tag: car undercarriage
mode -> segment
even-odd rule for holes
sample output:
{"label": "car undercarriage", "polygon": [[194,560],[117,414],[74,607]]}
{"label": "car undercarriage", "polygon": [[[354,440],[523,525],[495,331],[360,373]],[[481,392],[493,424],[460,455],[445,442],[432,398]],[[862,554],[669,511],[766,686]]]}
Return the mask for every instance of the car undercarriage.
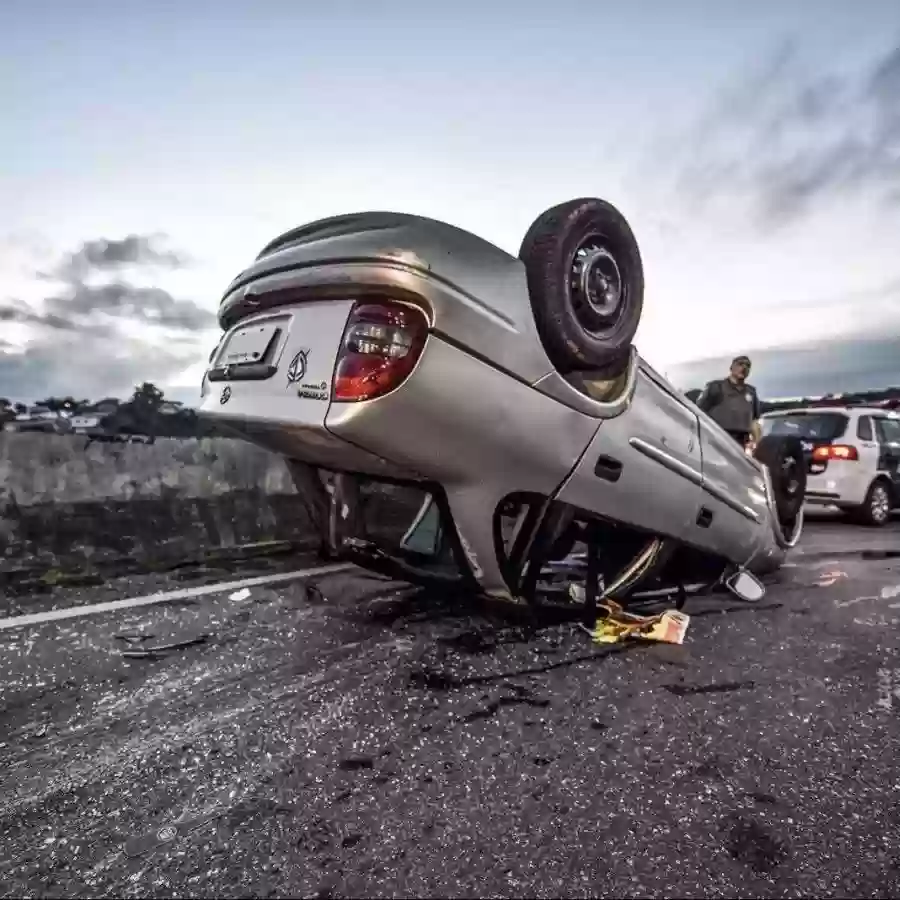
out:
{"label": "car undercarriage", "polygon": [[[519,494],[507,497],[494,513],[495,551],[510,589],[506,602],[532,613],[553,612],[581,618],[592,626],[603,607],[635,608],[649,603],[682,609],[688,597],[722,590],[749,602],[759,599],[764,591],[761,582],[729,561],[685,545],[673,539],[641,531],[539,495]],[[352,562],[383,576],[436,590],[485,597],[480,588],[471,552],[453,524],[452,511],[440,486],[381,482],[342,472],[327,473],[294,462],[292,470],[309,508],[309,495],[320,493],[316,515],[322,535],[321,554],[329,560]],[[393,526],[387,529],[373,517],[372,497],[390,489]],[[409,523],[405,528],[398,527],[399,520]]]}

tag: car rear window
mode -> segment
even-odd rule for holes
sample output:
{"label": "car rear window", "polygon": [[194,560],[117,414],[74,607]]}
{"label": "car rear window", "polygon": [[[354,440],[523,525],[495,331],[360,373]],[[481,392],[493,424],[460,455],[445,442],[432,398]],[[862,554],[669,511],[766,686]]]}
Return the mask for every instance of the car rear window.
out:
{"label": "car rear window", "polygon": [[841,437],[845,432],[849,420],[847,416],[839,413],[793,413],[763,419],[763,433],[775,435],[793,435],[804,439],[828,441]]}

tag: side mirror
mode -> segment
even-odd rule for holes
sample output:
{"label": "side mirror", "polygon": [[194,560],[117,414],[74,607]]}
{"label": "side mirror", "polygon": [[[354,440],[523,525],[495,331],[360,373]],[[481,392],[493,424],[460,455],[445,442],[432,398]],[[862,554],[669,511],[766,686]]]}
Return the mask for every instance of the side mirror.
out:
{"label": "side mirror", "polygon": [[730,592],[745,602],[755,603],[762,599],[766,591],[765,587],[756,577],[746,570],[739,570],[727,578],[724,583]]}

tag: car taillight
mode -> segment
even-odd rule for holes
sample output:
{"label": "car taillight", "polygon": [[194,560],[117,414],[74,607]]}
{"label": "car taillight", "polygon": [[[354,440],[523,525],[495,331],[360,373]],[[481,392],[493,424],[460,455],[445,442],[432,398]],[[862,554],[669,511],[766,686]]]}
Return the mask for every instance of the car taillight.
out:
{"label": "car taillight", "polygon": [[361,302],[352,310],[347,323],[337,361],[333,386],[333,400],[351,402],[373,399],[394,390],[409,376],[420,356],[427,336],[428,324],[423,312],[413,307],[389,301]]}
{"label": "car taillight", "polygon": [[817,461],[839,460],[854,461],[858,461],[858,454],[857,450],[854,446],[842,445],[823,445],[815,448],[812,455],[813,459]]}

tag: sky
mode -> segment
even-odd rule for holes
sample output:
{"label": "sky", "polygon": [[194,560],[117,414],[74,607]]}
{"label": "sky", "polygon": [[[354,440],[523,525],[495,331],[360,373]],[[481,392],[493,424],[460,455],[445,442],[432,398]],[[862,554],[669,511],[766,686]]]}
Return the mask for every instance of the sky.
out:
{"label": "sky", "polygon": [[768,2],[676,0],[518,2],[457,0],[452,4],[334,0],[330,3],[137,0],[1,0],[0,8],[0,396],[32,400],[59,393],[95,398],[126,394],[140,381],[153,380],[174,398],[196,403],[203,367],[217,339],[215,312],[225,286],[276,233],[323,216],[370,209],[410,212],[452,222],[515,253],[529,224],[543,209],[573,197],[599,196],[617,205],[632,224],[644,259],[647,293],[637,345],[649,362],[684,389],[722,375],[738,352],[754,357],[753,382],[768,397],[900,384],[900,6],[895,0]]}

